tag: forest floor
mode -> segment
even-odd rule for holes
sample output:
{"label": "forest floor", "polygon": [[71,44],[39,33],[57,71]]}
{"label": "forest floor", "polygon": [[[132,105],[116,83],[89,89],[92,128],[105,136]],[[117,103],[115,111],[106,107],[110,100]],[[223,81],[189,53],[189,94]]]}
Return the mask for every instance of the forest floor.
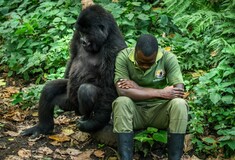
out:
{"label": "forest floor", "polygon": [[[4,74],[0,74],[0,160],[26,160],[30,159],[52,160],[71,160],[116,160],[118,159],[116,147],[106,145],[96,141],[90,134],[79,131],[76,126],[76,121],[79,117],[74,114],[74,112],[65,112],[55,118],[55,128],[52,135],[42,135],[36,138],[26,137],[21,136],[20,132],[36,124],[38,120],[37,110],[37,106],[33,106],[27,110],[22,110],[18,105],[12,105],[11,100],[12,95],[19,92],[25,85],[23,81],[10,78],[5,78]],[[143,152],[135,152],[134,157],[135,160],[166,160],[166,145],[160,145],[153,150],[148,152],[146,156],[143,156]],[[185,154],[182,159],[187,160],[198,160],[198,158],[191,154],[191,156]]]}

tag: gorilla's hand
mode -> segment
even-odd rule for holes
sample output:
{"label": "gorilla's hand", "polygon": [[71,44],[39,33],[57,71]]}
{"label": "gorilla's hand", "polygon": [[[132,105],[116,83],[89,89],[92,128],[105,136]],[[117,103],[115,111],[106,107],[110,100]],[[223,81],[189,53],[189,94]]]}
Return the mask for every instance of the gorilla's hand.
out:
{"label": "gorilla's hand", "polygon": [[25,136],[31,136],[31,138],[35,138],[39,136],[40,134],[44,134],[45,135],[49,134],[53,132],[54,125],[41,125],[39,124],[35,126],[25,130],[20,133],[20,135]]}

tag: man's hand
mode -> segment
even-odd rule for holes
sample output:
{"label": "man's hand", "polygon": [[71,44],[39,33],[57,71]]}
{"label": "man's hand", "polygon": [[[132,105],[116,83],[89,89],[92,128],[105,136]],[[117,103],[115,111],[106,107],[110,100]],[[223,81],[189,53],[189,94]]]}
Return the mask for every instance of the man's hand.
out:
{"label": "man's hand", "polygon": [[131,80],[125,79],[121,79],[117,82],[117,86],[122,89],[127,89],[132,88],[133,89],[137,89],[142,88],[140,86],[133,81]]}
{"label": "man's hand", "polygon": [[167,99],[179,98],[183,98],[184,94],[184,89],[175,87],[173,86],[168,86],[164,88],[161,92],[161,97]]}

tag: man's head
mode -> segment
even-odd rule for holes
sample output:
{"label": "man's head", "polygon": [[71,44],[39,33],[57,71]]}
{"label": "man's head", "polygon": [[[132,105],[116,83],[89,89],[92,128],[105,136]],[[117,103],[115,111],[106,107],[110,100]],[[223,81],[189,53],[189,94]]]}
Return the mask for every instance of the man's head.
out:
{"label": "man's head", "polygon": [[158,50],[158,44],[157,40],[153,35],[147,34],[143,34],[138,38],[137,43],[135,47],[135,59],[137,64],[141,69],[145,71],[146,70],[150,68],[155,62]]}

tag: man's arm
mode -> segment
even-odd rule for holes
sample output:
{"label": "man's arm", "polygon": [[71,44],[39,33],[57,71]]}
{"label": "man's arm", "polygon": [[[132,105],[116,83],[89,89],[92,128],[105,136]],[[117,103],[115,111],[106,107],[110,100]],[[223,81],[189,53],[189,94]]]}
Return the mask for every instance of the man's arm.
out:
{"label": "man's arm", "polygon": [[183,98],[184,92],[184,85],[182,84],[177,84],[173,86],[170,86],[166,87],[163,89],[145,88],[138,85],[133,81],[125,79],[120,79],[116,84],[116,88],[120,96],[125,96],[129,97],[134,100],[144,100],[158,98],[168,99],[179,98]]}

